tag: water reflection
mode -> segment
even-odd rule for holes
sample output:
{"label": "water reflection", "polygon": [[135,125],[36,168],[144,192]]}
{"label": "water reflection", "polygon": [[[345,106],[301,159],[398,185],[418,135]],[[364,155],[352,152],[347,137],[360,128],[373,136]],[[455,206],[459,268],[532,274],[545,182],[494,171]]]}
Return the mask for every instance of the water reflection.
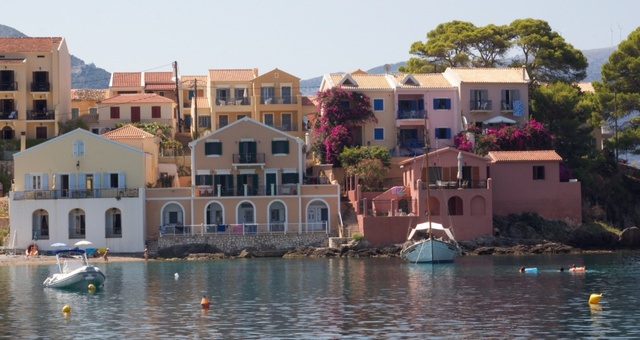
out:
{"label": "water reflection", "polygon": [[[94,293],[43,289],[42,283],[50,272],[49,266],[0,266],[0,329],[7,330],[6,336],[67,338],[96,336],[138,338],[143,334],[155,338],[196,337],[221,338],[362,338],[491,337],[495,338],[638,337],[640,332],[636,327],[640,319],[635,310],[640,298],[635,286],[640,269],[638,253],[615,254],[501,257],[461,257],[452,265],[409,264],[396,259],[272,259],[115,263],[98,263],[108,276],[105,286]],[[587,265],[588,273],[558,272],[558,268],[573,263]],[[589,294],[604,292],[600,305],[588,305]],[[538,274],[524,274],[517,271],[520,266],[538,267]],[[211,309],[203,310],[199,303],[203,293],[211,300]],[[73,310],[67,317],[62,314],[61,307],[68,303]]]}

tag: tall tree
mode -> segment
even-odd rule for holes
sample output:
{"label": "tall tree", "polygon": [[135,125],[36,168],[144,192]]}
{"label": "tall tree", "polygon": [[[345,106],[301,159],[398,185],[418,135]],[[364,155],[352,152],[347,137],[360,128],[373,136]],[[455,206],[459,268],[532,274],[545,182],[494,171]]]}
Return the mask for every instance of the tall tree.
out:
{"label": "tall tree", "polygon": [[519,56],[512,61],[511,66],[520,66],[525,65],[531,79],[537,82],[551,82],[555,81],[574,82],[580,81],[586,77],[587,59],[581,52],[566,42],[557,32],[553,31],[546,21],[528,18],[529,19],[517,19],[510,24],[514,38],[514,44],[520,51]]}
{"label": "tall tree", "polygon": [[511,40],[513,36],[512,30],[507,26],[498,26],[491,24],[486,26],[477,28],[471,36],[470,43],[474,50],[470,50],[473,55],[472,64],[476,67],[497,67],[503,64],[503,58],[512,46]]}

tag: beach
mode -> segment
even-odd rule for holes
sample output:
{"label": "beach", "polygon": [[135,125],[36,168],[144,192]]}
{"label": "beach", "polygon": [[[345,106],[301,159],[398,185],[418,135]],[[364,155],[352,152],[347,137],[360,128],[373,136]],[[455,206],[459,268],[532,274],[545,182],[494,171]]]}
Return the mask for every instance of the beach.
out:
{"label": "beach", "polygon": [[[41,265],[56,264],[56,256],[41,255],[34,257],[27,257],[23,254],[16,255],[0,254],[0,266],[21,265]],[[108,258],[108,262],[103,259],[102,257],[90,258],[89,261],[94,264],[113,262],[133,262],[144,261],[144,257],[128,256],[119,256],[110,254]]]}

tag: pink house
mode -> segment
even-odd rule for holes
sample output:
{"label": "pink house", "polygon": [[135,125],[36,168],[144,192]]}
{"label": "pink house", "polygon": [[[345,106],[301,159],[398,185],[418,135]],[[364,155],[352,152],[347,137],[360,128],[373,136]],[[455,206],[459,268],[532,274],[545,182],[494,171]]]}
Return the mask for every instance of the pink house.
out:
{"label": "pink house", "polygon": [[553,149],[543,151],[497,151],[489,152],[488,156],[491,160],[490,167],[490,175],[493,179],[493,213],[497,215],[507,215],[513,213],[523,213],[527,212],[536,213],[545,218],[553,220],[563,220],[578,224],[582,223],[581,196],[581,184],[574,179],[564,183],[560,179],[560,163],[562,159]]}

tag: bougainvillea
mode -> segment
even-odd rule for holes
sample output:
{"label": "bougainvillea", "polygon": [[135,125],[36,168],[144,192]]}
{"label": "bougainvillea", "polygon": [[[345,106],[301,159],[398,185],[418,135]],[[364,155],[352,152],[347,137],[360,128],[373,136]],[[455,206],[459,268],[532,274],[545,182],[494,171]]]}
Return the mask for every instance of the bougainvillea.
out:
{"label": "bougainvillea", "polygon": [[325,163],[336,163],[338,159],[337,157],[344,147],[353,145],[352,134],[355,128],[362,125],[367,122],[378,122],[372,110],[370,100],[367,96],[359,92],[347,91],[339,87],[335,88],[331,88],[317,94],[317,109],[318,115],[317,121],[314,125],[315,139],[313,143],[313,148],[321,155],[321,160]]}
{"label": "bougainvillea", "polygon": [[[500,150],[505,151],[532,150],[548,150],[553,148],[552,137],[540,122],[532,120],[520,128],[514,125],[504,125],[496,129],[490,128],[485,129],[483,133],[477,127],[473,127],[461,132],[453,138],[457,149],[465,151],[472,151],[477,154],[484,155],[490,151],[496,151]],[[475,145],[472,147],[467,135],[469,132],[473,133],[475,138]]]}

